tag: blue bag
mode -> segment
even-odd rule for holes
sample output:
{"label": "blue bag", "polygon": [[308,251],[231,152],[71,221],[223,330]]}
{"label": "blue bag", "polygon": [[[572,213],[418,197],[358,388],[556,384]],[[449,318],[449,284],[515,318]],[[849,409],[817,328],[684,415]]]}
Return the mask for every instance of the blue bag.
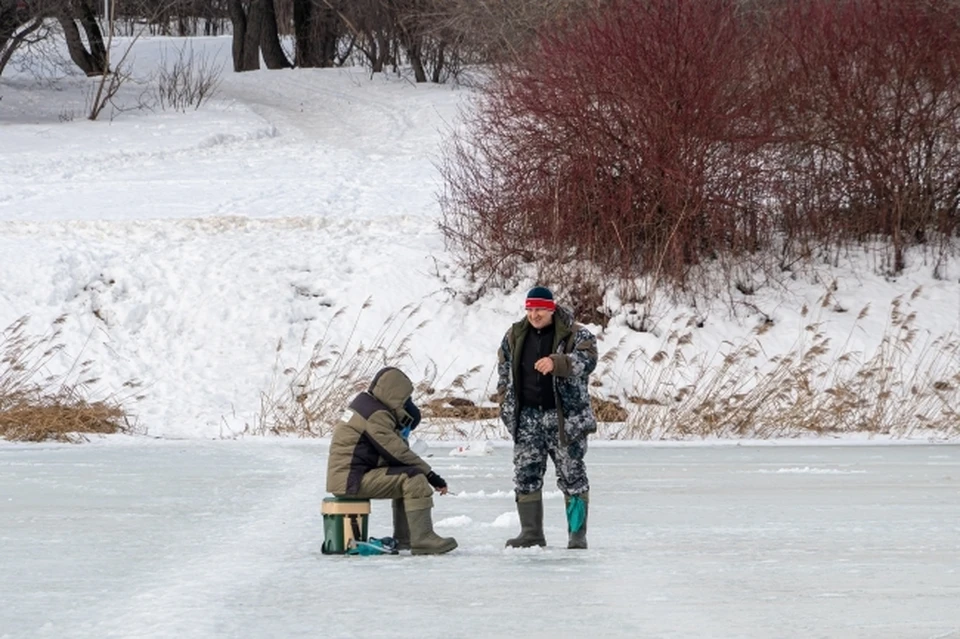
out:
{"label": "blue bag", "polygon": [[391,537],[375,538],[370,537],[367,541],[352,540],[346,554],[350,555],[371,556],[386,554],[399,554],[396,548],[397,544],[395,539]]}

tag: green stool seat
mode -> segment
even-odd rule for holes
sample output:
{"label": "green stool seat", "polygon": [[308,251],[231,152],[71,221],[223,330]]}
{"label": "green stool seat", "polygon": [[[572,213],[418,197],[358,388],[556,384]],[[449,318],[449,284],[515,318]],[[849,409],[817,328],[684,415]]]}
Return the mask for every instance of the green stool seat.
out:
{"label": "green stool seat", "polygon": [[322,547],[322,554],[345,554],[349,549],[352,541],[368,541],[368,521],[370,510],[370,499],[363,499],[332,497],[327,497],[323,499],[321,510],[323,516],[324,530],[324,541]]}

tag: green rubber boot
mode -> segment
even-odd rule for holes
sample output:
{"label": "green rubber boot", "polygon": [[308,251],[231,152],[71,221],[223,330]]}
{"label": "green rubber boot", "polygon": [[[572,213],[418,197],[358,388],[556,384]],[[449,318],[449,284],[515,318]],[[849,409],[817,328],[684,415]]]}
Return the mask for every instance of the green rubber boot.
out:
{"label": "green rubber boot", "polygon": [[[410,536],[410,546],[413,555],[426,555],[447,553],[457,548],[458,544],[454,537],[441,537],[434,532],[431,515],[432,507],[432,498],[425,499],[408,500],[405,507]],[[422,502],[427,502],[429,506],[423,507]]]}
{"label": "green rubber boot", "polygon": [[521,530],[520,535],[506,541],[505,547],[522,548],[537,546],[542,547],[546,545],[543,529],[543,511],[542,492],[537,492],[517,495],[517,510],[520,518]]}

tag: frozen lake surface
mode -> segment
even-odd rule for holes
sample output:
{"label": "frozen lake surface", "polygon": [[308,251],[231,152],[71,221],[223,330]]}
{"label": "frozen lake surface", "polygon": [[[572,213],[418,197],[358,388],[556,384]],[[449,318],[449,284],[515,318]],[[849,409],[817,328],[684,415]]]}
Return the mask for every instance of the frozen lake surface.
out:
{"label": "frozen lake surface", "polygon": [[[430,461],[457,494],[437,498],[434,519],[439,533],[457,537],[461,548],[441,557],[331,557],[320,554],[326,447],[323,443],[294,441],[189,442],[120,440],[82,445],[0,445],[0,638],[217,637],[743,637],[960,638],[960,447],[948,445],[593,447],[586,457],[592,485],[588,552],[566,551],[562,501],[549,471],[546,504],[547,549],[505,550],[502,542],[519,530],[512,498],[510,448],[483,457],[452,457],[448,448],[432,447]],[[372,536],[390,535],[389,503],[375,501],[370,524]]]}

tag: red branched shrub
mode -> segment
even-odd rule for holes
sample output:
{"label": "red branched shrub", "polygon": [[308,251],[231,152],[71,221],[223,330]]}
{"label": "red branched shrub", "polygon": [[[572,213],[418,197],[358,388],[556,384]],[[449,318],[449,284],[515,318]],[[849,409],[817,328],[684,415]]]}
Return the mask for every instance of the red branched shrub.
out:
{"label": "red branched shrub", "polygon": [[598,9],[541,36],[530,53],[494,70],[473,108],[465,113],[465,129],[453,136],[440,168],[445,181],[442,227],[453,248],[480,282],[511,285],[525,264],[536,270],[540,281],[591,290],[597,298],[615,278],[624,290],[641,274],[652,282],[687,287],[695,265],[719,263],[747,271],[777,250],[790,261],[811,256],[823,248],[885,241],[892,249],[889,270],[902,270],[908,244],[941,242],[956,235],[960,203],[960,3],[925,0],[802,0],[751,4],[736,0],[609,0]]}
{"label": "red branched shrub", "polygon": [[769,35],[770,48],[761,74],[780,88],[781,99],[771,105],[780,120],[782,138],[777,157],[784,171],[778,194],[785,233],[791,241],[807,241],[812,234],[821,244],[863,242],[882,236],[892,245],[894,257],[890,267],[896,272],[904,267],[903,246],[915,242],[924,243],[956,233],[960,198],[960,3],[925,0],[792,0],[775,13]]}
{"label": "red branched shrub", "polygon": [[477,276],[508,282],[519,263],[535,262],[543,280],[558,279],[577,262],[590,262],[606,273],[628,278],[642,272],[682,285],[690,267],[703,259],[755,250],[769,231],[761,205],[766,173],[757,153],[770,135],[756,99],[756,75],[749,65],[757,37],[751,24],[741,18],[736,0],[613,0],[601,11],[543,36],[534,51],[516,63],[498,68],[473,109],[466,113],[466,130],[454,138],[440,167],[445,179],[442,226],[448,238]]}

